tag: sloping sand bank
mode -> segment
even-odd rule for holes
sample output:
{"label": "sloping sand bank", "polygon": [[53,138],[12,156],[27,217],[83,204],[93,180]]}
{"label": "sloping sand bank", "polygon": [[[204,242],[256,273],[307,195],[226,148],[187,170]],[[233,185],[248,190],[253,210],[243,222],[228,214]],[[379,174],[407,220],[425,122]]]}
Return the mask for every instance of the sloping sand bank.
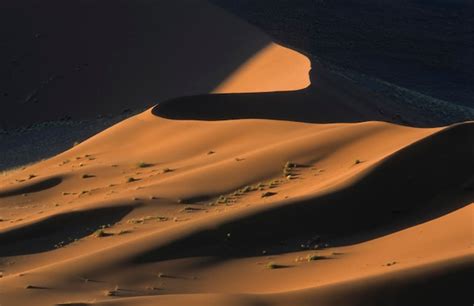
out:
{"label": "sloping sand bank", "polygon": [[[25,304],[34,299],[40,306],[71,301],[94,303],[110,300],[121,305],[181,304],[191,302],[204,305],[225,303],[232,305],[289,305],[291,300],[307,306],[319,300],[329,305],[352,301],[375,306],[384,295],[414,305],[425,299],[424,295],[411,295],[418,285],[438,293],[448,283],[459,283],[460,299],[464,298],[467,273],[472,267],[472,248],[473,154],[474,124],[466,123],[444,128],[421,129],[376,122],[345,124],[316,124],[260,119],[209,121],[163,119],[148,110],[113,127],[60,155],[2,178],[1,185],[0,235],[3,276],[0,280],[2,305]],[[383,283],[395,284],[382,291]]]}

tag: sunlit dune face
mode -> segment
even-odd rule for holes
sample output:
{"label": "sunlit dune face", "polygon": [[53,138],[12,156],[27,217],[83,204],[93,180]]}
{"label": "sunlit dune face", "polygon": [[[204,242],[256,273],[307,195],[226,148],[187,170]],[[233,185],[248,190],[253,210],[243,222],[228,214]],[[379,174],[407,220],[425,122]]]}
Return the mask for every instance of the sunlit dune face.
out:
{"label": "sunlit dune face", "polygon": [[288,91],[301,89],[307,87],[310,83],[308,73],[311,67],[309,59],[305,56],[297,52],[273,43],[271,43],[256,54],[244,63],[215,89],[213,93],[231,93],[254,92]]}

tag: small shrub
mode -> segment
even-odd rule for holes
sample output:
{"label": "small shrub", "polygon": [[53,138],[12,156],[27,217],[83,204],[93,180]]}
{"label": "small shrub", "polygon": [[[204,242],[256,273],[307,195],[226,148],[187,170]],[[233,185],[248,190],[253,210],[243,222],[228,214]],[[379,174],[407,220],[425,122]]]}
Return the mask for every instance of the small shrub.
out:
{"label": "small shrub", "polygon": [[274,262],[270,262],[266,264],[266,268],[271,269],[275,269],[282,268],[283,266],[278,264]]}
{"label": "small shrub", "polygon": [[138,168],[143,168],[152,167],[153,165],[154,164],[143,162],[139,162],[137,165]]}
{"label": "small shrub", "polygon": [[129,177],[128,179],[127,177],[127,183],[130,183],[135,182],[140,180],[133,177]]}
{"label": "small shrub", "polygon": [[316,254],[310,254],[306,257],[307,261],[312,261],[324,259],[327,257]]}
{"label": "small shrub", "polygon": [[156,275],[160,278],[171,278],[171,276],[162,272],[161,272]]}
{"label": "small shrub", "polygon": [[222,195],[217,199],[216,203],[219,204],[227,204],[229,201],[228,197]]}
{"label": "small shrub", "polygon": [[194,212],[202,210],[200,209],[202,208],[198,208],[187,206],[188,207],[184,207],[182,210],[181,208],[181,212]]}
{"label": "small shrub", "polygon": [[291,168],[295,168],[296,166],[296,164],[294,163],[292,163],[288,161],[285,165],[284,168],[290,169]]}
{"label": "small shrub", "polygon": [[250,186],[246,186],[241,189],[242,193],[246,193],[252,191],[252,187]]}
{"label": "small shrub", "polygon": [[100,229],[94,232],[94,236],[98,238],[110,236],[111,235],[110,233],[106,233],[104,229]]}
{"label": "small shrub", "polygon": [[128,223],[135,224],[139,224],[144,223],[147,221],[156,220],[157,222],[161,222],[168,221],[169,219],[168,217],[160,216],[146,216],[144,217],[131,219],[126,222]]}
{"label": "small shrub", "polygon": [[261,198],[269,197],[277,194],[276,192],[272,192],[269,191],[265,192],[261,194]]}

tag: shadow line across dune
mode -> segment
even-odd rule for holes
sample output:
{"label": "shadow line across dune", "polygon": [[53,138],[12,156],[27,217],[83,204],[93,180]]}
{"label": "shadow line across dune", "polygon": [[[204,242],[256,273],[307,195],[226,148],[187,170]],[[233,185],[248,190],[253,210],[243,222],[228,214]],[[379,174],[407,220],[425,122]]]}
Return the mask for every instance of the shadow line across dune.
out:
{"label": "shadow line across dune", "polygon": [[251,93],[237,93],[205,94],[179,97],[160,102],[152,109],[152,113],[157,116],[177,120],[206,120],[210,121],[240,119],[262,119],[283,120],[310,123],[351,123],[369,121],[382,121],[416,127],[432,127],[455,123],[462,118],[469,118],[469,114],[459,113],[443,116],[439,115],[436,109],[430,109],[430,104],[424,105],[427,101],[403,103],[365,88],[334,71],[323,63],[312,62],[312,68],[309,72],[310,86],[300,90]]}
{"label": "shadow line across dune", "polygon": [[23,194],[39,192],[52,188],[58,185],[63,181],[62,177],[56,176],[58,177],[52,177],[35,181],[19,186],[0,191],[0,198],[4,198]]}
{"label": "shadow line across dune", "polygon": [[312,85],[302,90],[278,92],[256,93],[239,93],[207,94],[181,97],[161,102],[151,110],[154,115],[170,119],[189,120],[221,120],[244,119],[264,119],[283,120],[312,123],[359,122],[373,120],[397,122],[388,118],[377,112],[363,111],[374,100],[379,98],[346,82],[337,82],[334,75],[328,76],[323,70],[318,70],[318,76],[312,80]]}

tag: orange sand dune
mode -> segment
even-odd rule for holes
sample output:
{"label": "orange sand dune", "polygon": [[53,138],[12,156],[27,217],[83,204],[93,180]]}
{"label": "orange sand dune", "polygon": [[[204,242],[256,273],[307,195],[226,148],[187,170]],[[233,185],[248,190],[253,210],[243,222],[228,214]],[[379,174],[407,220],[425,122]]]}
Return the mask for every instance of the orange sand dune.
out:
{"label": "orange sand dune", "polygon": [[[404,127],[380,122],[349,124],[314,124],[258,119],[217,121],[171,120],[157,117],[149,110],[117,125],[54,158],[6,175],[1,182],[1,240],[2,273],[0,297],[2,305],[26,304],[33,299],[40,305],[69,302],[106,303],[125,305],[153,305],[158,302],[173,305],[194,301],[198,304],[254,305],[263,302],[269,305],[311,304],[320,299],[330,305],[338,305],[340,295],[370,305],[377,305],[380,283],[398,281],[390,295],[406,301],[421,277],[427,277],[440,285],[439,273],[453,274],[452,282],[459,282],[461,292],[467,276],[454,271],[471,268],[472,226],[473,122],[444,128],[424,129]],[[284,170],[286,161],[297,164]],[[269,262],[275,262],[275,269],[267,268]],[[314,261],[306,259],[315,254]]]}
{"label": "orange sand dune", "polygon": [[[125,41],[120,50],[129,50],[134,55],[129,63],[117,54],[123,74],[111,69],[110,100],[84,112],[50,98],[54,112],[41,117],[38,106],[7,109],[7,117],[19,124],[77,111],[80,117],[118,108],[141,102],[152,95],[147,89],[156,88],[162,97],[175,97],[105,130],[61,154],[35,164],[4,173],[0,178],[0,305],[217,305],[245,306],[322,305],[461,305],[471,303],[469,281],[474,265],[472,257],[472,211],[474,200],[474,121],[444,127],[418,128],[382,122],[397,112],[414,121],[417,114],[406,112],[315,64],[310,88],[308,76],[310,65],[307,57],[273,43],[257,30],[202,1],[188,0],[189,10],[167,1],[158,1],[150,12],[163,32],[145,31],[150,24],[145,22],[136,31],[142,35],[156,35],[159,42],[167,41],[162,52],[148,45],[139,52],[135,40]],[[149,10],[148,1],[137,1],[136,17]],[[179,96],[215,91],[213,95]],[[137,96],[124,95],[130,87]],[[177,51],[176,57],[169,57],[170,51]],[[110,81],[100,73],[100,81]],[[105,8],[113,2],[102,1]],[[63,93],[72,94],[66,86]]]}

